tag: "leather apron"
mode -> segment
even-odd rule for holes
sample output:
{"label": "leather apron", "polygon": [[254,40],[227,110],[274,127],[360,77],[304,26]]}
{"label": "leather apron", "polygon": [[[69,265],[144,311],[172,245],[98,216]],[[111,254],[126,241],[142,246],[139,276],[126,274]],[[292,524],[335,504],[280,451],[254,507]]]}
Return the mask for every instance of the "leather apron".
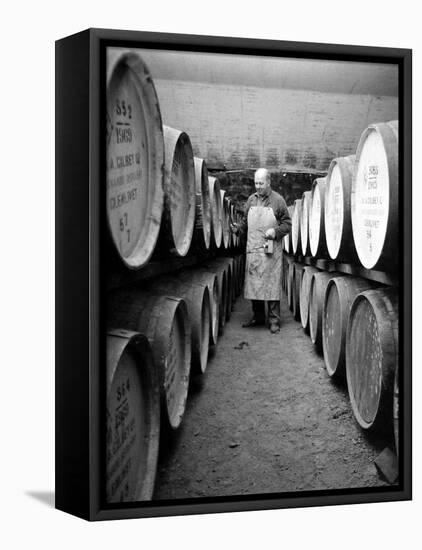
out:
{"label": "leather apron", "polygon": [[265,238],[265,232],[271,228],[276,228],[277,222],[272,208],[264,206],[253,206],[249,209],[247,220],[248,228],[247,239],[244,298],[254,300],[280,300],[281,296],[282,241],[273,240],[273,254],[266,254],[264,250],[264,245],[268,242]]}

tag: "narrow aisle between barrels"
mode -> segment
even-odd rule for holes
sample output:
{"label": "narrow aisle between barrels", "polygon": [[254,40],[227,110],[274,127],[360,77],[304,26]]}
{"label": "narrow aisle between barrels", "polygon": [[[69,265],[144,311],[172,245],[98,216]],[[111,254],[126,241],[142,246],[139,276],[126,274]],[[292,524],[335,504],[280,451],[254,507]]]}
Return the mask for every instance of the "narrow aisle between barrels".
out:
{"label": "narrow aisle between barrels", "polygon": [[205,375],[192,381],[184,421],[178,430],[162,441],[154,498],[161,499],[253,494],[307,490],[350,488],[387,485],[378,475],[373,461],[385,446],[385,441],[367,437],[355,422],[345,386],[337,385],[328,377],[322,357],[316,353],[310,339],[304,332],[300,323],[295,322],[284,297],[282,303],[282,326],[280,334],[272,335],[266,327],[242,329],[241,324],[250,317],[250,302],[239,298],[215,350],[210,355]]}

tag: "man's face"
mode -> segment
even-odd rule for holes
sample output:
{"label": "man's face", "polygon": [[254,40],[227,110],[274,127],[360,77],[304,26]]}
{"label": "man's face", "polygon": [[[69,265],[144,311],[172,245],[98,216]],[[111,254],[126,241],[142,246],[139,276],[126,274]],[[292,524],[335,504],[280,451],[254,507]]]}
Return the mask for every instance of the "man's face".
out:
{"label": "man's face", "polygon": [[270,183],[266,177],[264,176],[255,176],[255,185],[256,191],[259,196],[263,196],[264,195],[268,192],[268,188],[270,187]]}

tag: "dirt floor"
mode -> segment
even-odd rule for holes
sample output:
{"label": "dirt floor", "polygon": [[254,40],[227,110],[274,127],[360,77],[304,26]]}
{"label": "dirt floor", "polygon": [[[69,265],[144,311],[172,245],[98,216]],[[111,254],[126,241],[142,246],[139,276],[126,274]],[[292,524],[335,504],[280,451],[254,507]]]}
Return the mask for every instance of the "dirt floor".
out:
{"label": "dirt floor", "polygon": [[185,416],[180,428],[163,442],[154,498],[161,499],[254,494],[272,492],[369,487],[386,485],[377,472],[373,461],[389,442],[369,436],[360,429],[353,417],[345,385],[334,384],[327,374],[322,356],[318,355],[300,323],[294,321],[284,299],[282,303],[282,331],[274,336],[265,327],[243,329],[240,324],[250,318],[250,302],[239,297],[215,351],[211,352],[206,374],[192,382]]}

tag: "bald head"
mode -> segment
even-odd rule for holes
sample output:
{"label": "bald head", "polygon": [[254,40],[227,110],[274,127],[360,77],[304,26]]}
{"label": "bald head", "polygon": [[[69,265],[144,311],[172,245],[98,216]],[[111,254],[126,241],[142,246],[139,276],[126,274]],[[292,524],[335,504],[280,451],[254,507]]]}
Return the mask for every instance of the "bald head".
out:
{"label": "bald head", "polygon": [[270,175],[269,171],[265,168],[259,168],[255,173],[255,182],[258,181],[268,181],[269,184],[270,182]]}
{"label": "bald head", "polygon": [[270,179],[270,174],[268,170],[264,168],[259,168],[255,173],[254,179],[256,191],[260,196],[265,195],[269,192],[271,177]]}

